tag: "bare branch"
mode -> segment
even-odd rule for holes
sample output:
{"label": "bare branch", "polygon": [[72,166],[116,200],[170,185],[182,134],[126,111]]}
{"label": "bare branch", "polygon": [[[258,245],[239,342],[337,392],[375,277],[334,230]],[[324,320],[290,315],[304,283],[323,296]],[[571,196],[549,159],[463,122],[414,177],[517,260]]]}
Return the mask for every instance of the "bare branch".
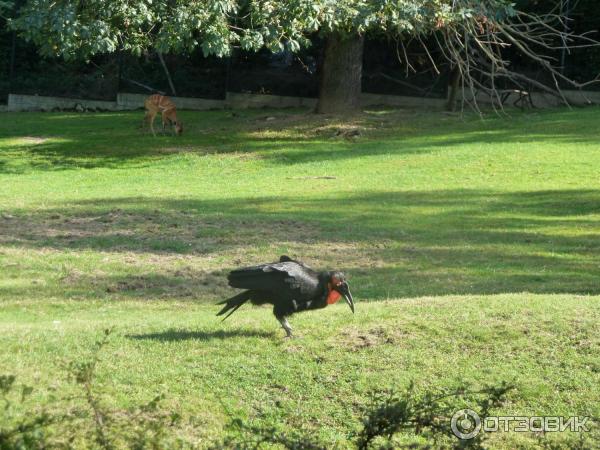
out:
{"label": "bare branch", "polygon": [[[552,95],[568,106],[569,102],[560,85],[566,84],[578,89],[600,81],[600,74],[592,80],[582,83],[576,81],[563,74],[562,68],[558,64],[558,59],[551,53],[560,50],[570,51],[576,49],[600,46],[600,42],[591,36],[591,32],[577,34],[567,29],[568,19],[555,10],[549,14],[539,15],[519,12],[509,20],[500,20],[493,17],[482,16],[449,24],[442,32],[435,34],[435,40],[443,58],[460,73],[462,84],[462,102],[480,112],[478,100],[483,95],[489,97],[493,108],[503,110],[503,102],[514,92],[524,96],[530,96],[533,89]],[[504,57],[508,48],[514,48],[533,65],[542,70],[552,82],[547,84],[511,69],[511,62]]]}

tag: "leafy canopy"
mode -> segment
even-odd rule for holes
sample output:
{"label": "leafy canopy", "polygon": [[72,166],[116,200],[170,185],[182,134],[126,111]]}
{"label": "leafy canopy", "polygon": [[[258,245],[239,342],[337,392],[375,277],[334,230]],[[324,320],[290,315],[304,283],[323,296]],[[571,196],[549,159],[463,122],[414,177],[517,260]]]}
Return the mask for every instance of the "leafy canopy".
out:
{"label": "leafy canopy", "polygon": [[6,18],[5,14],[6,14],[12,10],[14,6],[12,2],[8,1],[0,0],[0,18]]}
{"label": "leafy canopy", "polygon": [[515,15],[512,4],[505,0],[289,0],[284,2],[271,0],[171,0],[167,2],[154,0],[133,0],[126,2],[118,0],[28,0],[20,9],[12,24],[26,38],[34,42],[44,55],[70,58],[89,57],[95,54],[124,50],[139,54],[150,47],[165,52],[186,53],[200,47],[206,55],[227,56],[235,45],[249,51],[265,47],[273,51],[289,50],[294,51],[310,44],[308,37],[315,33],[383,33],[391,35],[425,35],[454,23],[467,21],[476,22],[489,17],[499,20]]}

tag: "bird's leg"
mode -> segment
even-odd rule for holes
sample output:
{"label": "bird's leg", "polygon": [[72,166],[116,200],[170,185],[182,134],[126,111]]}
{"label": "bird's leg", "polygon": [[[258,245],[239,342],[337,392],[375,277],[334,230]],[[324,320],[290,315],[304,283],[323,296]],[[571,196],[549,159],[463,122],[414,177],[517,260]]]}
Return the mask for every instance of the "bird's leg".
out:
{"label": "bird's leg", "polygon": [[292,336],[292,329],[288,322],[286,317],[278,317],[277,319],[281,324],[286,333],[286,337],[291,338]]}

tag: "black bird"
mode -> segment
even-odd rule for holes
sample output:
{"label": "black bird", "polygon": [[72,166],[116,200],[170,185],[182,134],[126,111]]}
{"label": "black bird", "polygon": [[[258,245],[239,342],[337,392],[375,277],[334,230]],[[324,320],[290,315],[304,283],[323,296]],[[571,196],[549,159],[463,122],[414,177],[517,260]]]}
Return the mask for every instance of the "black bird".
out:
{"label": "black bird", "polygon": [[229,286],[246,290],[220,303],[226,305],[219,311],[218,316],[228,313],[223,320],[227,318],[249,299],[253,305],[274,304],[273,313],[284,329],[288,337],[292,337],[292,330],[287,320],[289,316],[297,312],[323,308],[330,304],[335,303],[343,296],[354,314],[354,303],[348,284],[343,273],[336,271],[317,272],[300,262],[283,255],[278,262],[265,264],[233,270],[228,276]]}

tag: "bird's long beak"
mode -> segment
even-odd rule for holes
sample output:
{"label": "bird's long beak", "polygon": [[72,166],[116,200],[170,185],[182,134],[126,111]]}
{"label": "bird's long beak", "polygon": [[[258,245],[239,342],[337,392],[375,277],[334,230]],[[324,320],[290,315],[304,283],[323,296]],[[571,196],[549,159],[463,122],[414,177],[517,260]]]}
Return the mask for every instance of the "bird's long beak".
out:
{"label": "bird's long beak", "polygon": [[353,313],[355,312],[354,308],[354,304],[352,295],[347,284],[343,284],[341,290],[340,288],[341,293],[344,297],[352,312]]}

